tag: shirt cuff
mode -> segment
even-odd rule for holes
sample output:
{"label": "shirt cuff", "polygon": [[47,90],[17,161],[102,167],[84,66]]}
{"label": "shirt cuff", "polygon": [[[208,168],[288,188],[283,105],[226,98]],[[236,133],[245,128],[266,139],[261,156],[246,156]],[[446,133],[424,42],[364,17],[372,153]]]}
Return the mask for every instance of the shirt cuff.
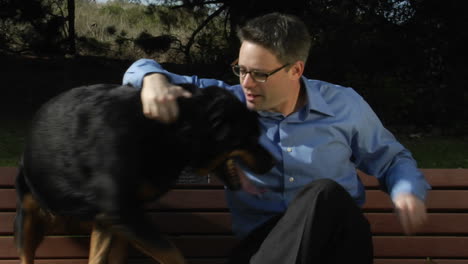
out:
{"label": "shirt cuff", "polygon": [[425,201],[427,195],[427,191],[431,188],[429,184],[424,180],[417,179],[420,177],[409,180],[411,179],[401,179],[397,181],[393,187],[390,195],[392,199],[392,200],[400,194],[406,193],[407,194],[412,194],[414,195],[423,201]]}

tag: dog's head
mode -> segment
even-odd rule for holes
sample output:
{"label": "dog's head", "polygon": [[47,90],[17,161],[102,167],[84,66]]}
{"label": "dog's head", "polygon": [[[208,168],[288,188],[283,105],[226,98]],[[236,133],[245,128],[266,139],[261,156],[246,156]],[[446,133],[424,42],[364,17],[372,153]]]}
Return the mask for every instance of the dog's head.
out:
{"label": "dog's head", "polygon": [[192,97],[188,99],[184,98],[179,99],[180,113],[180,121],[183,125],[184,137],[192,141],[187,145],[191,146],[193,155],[190,165],[202,175],[214,171],[230,190],[240,190],[241,184],[234,165],[235,161],[241,162],[254,172],[261,174],[268,172],[274,166],[274,161],[270,153],[259,144],[260,130],[257,114],[249,109],[230,92],[218,87],[209,87],[193,91]]}

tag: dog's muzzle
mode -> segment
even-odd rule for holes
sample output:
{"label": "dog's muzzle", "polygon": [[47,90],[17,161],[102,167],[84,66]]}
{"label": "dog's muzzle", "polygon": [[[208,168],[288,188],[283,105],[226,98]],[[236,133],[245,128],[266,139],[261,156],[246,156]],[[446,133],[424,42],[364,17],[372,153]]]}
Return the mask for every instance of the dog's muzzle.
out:
{"label": "dog's muzzle", "polygon": [[224,156],[218,164],[217,163],[213,172],[221,179],[228,189],[235,191],[241,189],[241,181],[237,171],[236,164],[237,161],[241,162],[244,165],[251,171],[258,174],[263,174],[269,171],[274,166],[275,162],[271,154],[262,147],[262,146],[258,145],[257,146],[246,149],[235,150],[228,154]]}

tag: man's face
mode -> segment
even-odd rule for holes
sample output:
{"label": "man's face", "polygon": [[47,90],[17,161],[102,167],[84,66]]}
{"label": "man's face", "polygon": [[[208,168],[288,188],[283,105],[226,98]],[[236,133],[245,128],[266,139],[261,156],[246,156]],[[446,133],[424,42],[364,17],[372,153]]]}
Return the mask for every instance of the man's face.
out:
{"label": "man's face", "polygon": [[[267,78],[266,82],[258,82],[253,79],[251,74],[241,75],[240,80],[247,102],[249,108],[254,110],[271,111],[284,113],[284,111],[291,103],[292,98],[290,86],[291,86],[291,77],[286,69],[282,69]],[[252,42],[244,41],[241,46],[240,50],[238,63],[242,70],[247,71],[259,71],[267,73],[271,72],[285,65],[278,61],[275,55],[268,50],[261,46]]]}

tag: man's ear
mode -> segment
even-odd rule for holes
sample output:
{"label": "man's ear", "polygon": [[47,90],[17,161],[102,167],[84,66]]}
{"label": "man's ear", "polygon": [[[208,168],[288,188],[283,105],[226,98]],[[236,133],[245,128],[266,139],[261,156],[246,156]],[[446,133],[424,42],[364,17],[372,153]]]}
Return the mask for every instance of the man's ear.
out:
{"label": "man's ear", "polygon": [[299,60],[300,61],[297,61],[293,64],[291,65],[289,71],[291,81],[292,80],[296,80],[300,79],[304,71],[305,64],[304,62]]}

